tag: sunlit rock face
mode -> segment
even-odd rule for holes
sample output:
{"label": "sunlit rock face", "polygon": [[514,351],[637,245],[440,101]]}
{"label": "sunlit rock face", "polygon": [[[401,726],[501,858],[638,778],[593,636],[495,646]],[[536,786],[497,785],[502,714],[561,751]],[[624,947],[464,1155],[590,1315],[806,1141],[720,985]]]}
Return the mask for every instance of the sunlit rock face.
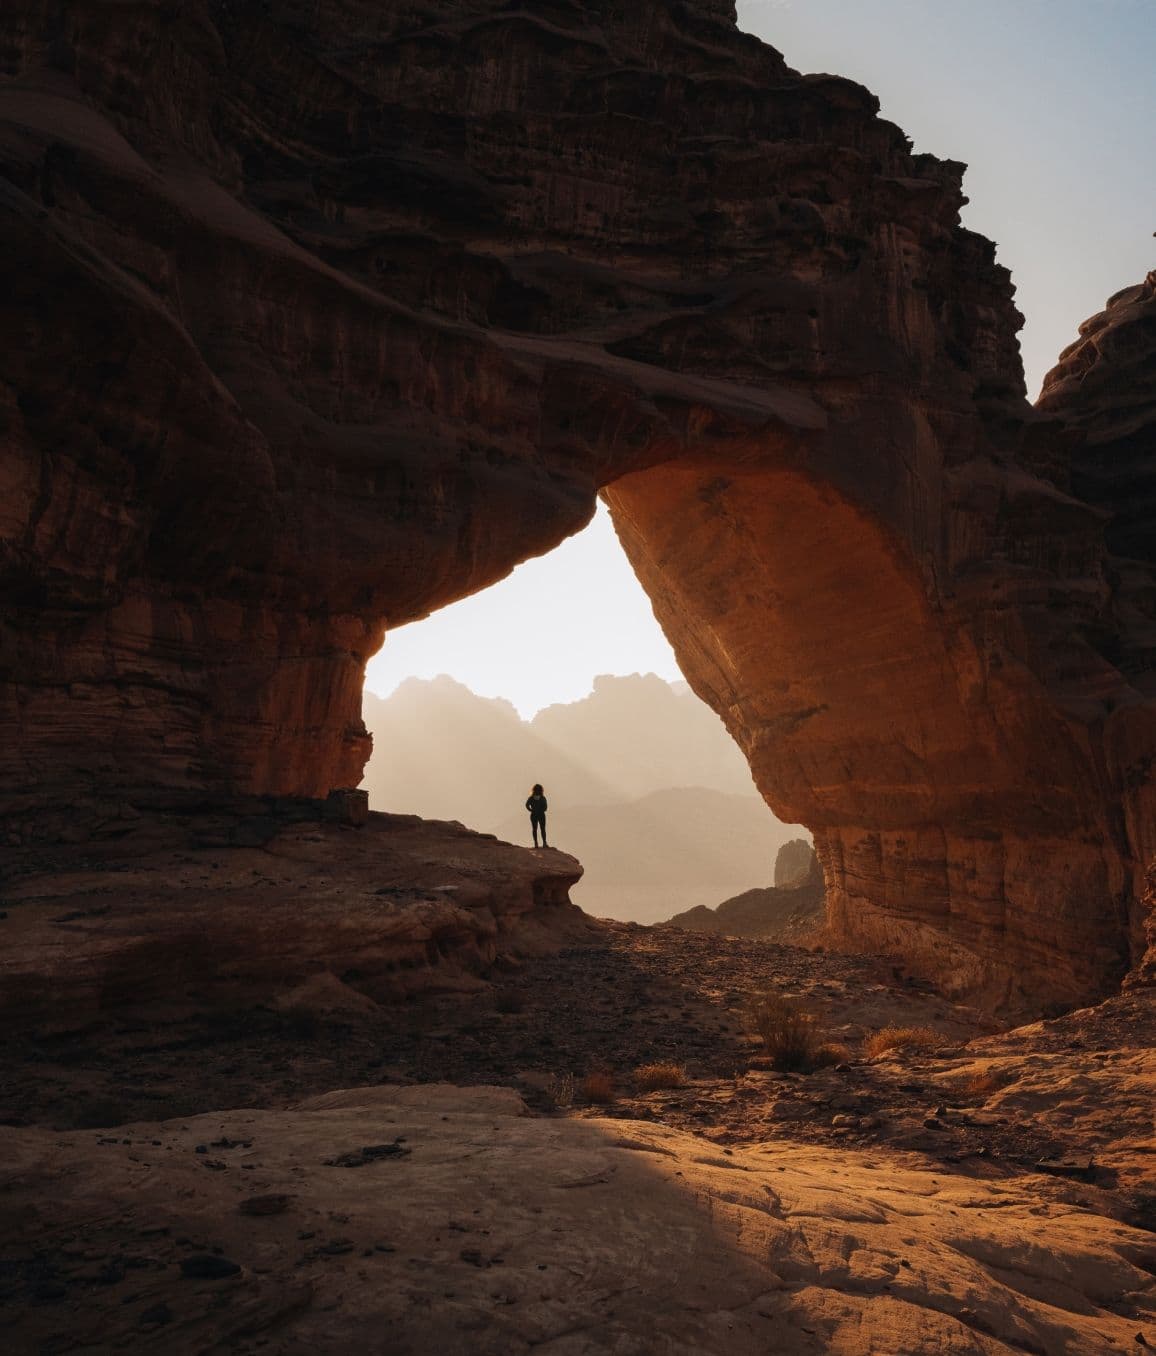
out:
{"label": "sunlit rock face", "polygon": [[800,77],[774,50],[739,32],[725,0],[544,3],[513,10],[495,0],[247,5],[11,2],[0,47],[0,246],[11,266],[1,352],[2,807],[23,842],[52,808],[72,834],[102,831],[113,806],[157,791],[211,797],[233,791],[317,794],[358,780],[369,747],[360,716],[361,670],[385,631],[489,583],[584,524],[600,488],[689,680],[736,736],[776,814],[812,827],[827,876],[832,928],[846,943],[913,952],[960,987],[1074,998],[1104,989],[1127,965],[1137,863],[1152,851],[1149,712],[1139,676],[1120,667],[1102,510],[1068,480],[1073,434],[1025,404],[1010,283],[988,242],[958,227],[961,166],[914,154],[865,89],[831,76]]}

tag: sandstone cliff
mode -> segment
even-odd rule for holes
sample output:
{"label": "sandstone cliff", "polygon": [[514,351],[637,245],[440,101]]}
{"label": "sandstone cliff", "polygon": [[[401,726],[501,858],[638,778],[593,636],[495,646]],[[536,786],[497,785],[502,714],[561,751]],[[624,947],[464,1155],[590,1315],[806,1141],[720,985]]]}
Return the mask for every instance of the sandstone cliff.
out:
{"label": "sandstone cliff", "polygon": [[[1057,366],[1046,376],[1038,404],[1040,410],[1060,418],[1075,435],[1070,468],[1072,492],[1106,512],[1107,577],[1111,585],[1110,609],[1091,638],[1100,652],[1126,681],[1106,703],[1104,743],[1108,766],[1127,769],[1121,806],[1129,842],[1141,845],[1141,860],[1152,861],[1156,807],[1148,790],[1153,764],[1151,700],[1156,694],[1156,333],[1156,271],[1139,284],[1122,290],[1110,298],[1104,311],[1081,325],[1078,339],[1061,354]],[[1150,869],[1148,888],[1132,918],[1133,955],[1148,947],[1145,973],[1151,974],[1156,960],[1156,927]]]}
{"label": "sandstone cliff", "polygon": [[[0,351],[0,575],[5,603],[0,645],[0,809],[12,845],[105,825],[117,808],[251,792],[314,795],[357,781],[370,746],[359,714],[362,667],[387,630],[491,582],[584,524],[600,491],[692,687],[723,717],[777,816],[811,827],[826,874],[832,928],[850,944],[910,951],[960,987],[1075,998],[1101,991],[1124,971],[1138,942],[1137,882],[1155,849],[1148,656],[1122,617],[1148,605],[1111,569],[1103,528],[1111,504],[1089,493],[1083,417],[1067,433],[1025,403],[1010,282],[987,241],[959,227],[962,166],[917,154],[862,87],[828,75],[799,76],[776,51],[739,32],[728,0],[553,0],[520,9],[485,0],[355,0],[317,5],[10,0],[0,50],[0,248],[11,266]],[[1101,389],[1113,406],[1125,355],[1100,347]],[[1129,551],[1146,520],[1127,471],[1115,482],[1141,517],[1122,526]],[[1105,406],[1097,427],[1130,433]]]}
{"label": "sandstone cliff", "polygon": [[56,869],[29,873],[12,883],[1,916],[4,946],[0,956],[0,1017],[11,1031],[38,1022],[66,1030],[133,1014],[162,1022],[187,1011],[252,1010],[257,1004],[324,1005],[334,989],[364,1003],[395,1003],[430,992],[468,992],[484,987],[481,975],[588,937],[593,925],[569,900],[569,891],[582,875],[581,864],[562,852],[529,852],[453,824],[374,812],[359,830],[313,817],[307,803],[251,801],[222,814],[183,817],[185,822],[137,823],[120,853],[96,862],[80,848],[56,849]]}

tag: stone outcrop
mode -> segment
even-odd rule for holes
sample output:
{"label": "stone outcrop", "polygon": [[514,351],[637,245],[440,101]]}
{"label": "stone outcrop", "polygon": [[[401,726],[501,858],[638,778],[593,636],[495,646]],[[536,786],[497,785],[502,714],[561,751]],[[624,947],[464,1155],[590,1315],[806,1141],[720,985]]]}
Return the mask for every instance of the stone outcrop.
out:
{"label": "stone outcrop", "polygon": [[1065,1353],[1082,1356],[1149,1348],[1156,1335],[1151,1233],[1103,1215],[1092,1189],[1035,1176],[1003,1178],[923,1157],[774,1141],[726,1148],[660,1123],[532,1117],[509,1088],[361,1087],[318,1096],[287,1110],[243,1109],[119,1127],[113,1135],[56,1134],[42,1127],[0,1127],[0,1181],[11,1218],[0,1297],[10,1302],[10,1329],[18,1350],[43,1351],[77,1339],[96,1349],[189,1354],[260,1344],[273,1352],[501,1354],[693,1351],[708,1356],[815,1356],[821,1352]]}
{"label": "stone outcrop", "polygon": [[567,896],[583,872],[578,862],[560,851],[534,853],[448,823],[374,813],[361,830],[308,816],[308,806],[248,804],[242,814],[191,816],[184,825],[143,818],[101,863],[93,861],[93,844],[55,849],[56,868],[29,872],[10,886],[1,917],[0,1015],[10,1027],[20,1020],[68,1030],[131,1012],[158,1014],[271,1005],[293,1010],[326,1010],[342,993],[352,1007],[400,1001],[425,992],[472,992],[495,963],[510,963],[588,936],[591,924]]}
{"label": "stone outcrop", "polygon": [[0,637],[0,807],[10,845],[42,841],[47,807],[79,838],[109,809],[250,793],[316,796],[357,782],[369,748],[359,709],[363,665],[388,629],[484,586],[585,523],[599,490],[693,689],[723,716],[776,815],[811,827],[826,874],[831,926],[848,944],[905,951],[955,984],[998,999],[1095,994],[1123,973],[1136,942],[1139,867],[1153,854],[1153,721],[1143,674],[1121,666],[1103,506],[1082,496],[1081,430],[1033,414],[1024,397],[1011,285],[989,242],[959,227],[962,166],[917,154],[864,88],[829,75],[799,76],[775,50],[738,31],[728,0],[561,0],[515,9],[493,0],[243,5],[11,0],[0,46],[0,240],[10,282],[0,334],[0,586],[6,603]]}
{"label": "stone outcrop", "polygon": [[[1140,284],[1122,290],[1110,298],[1104,311],[1081,324],[1079,338],[1062,353],[1056,366],[1045,378],[1038,404],[1040,410],[1057,415],[1084,436],[1075,446],[1070,468],[1072,490],[1081,498],[1111,513],[1105,534],[1114,562],[1156,562],[1156,539],[1151,528],[1156,516],[1156,270]],[[1149,675],[1150,662],[1138,668],[1140,676]]]}
{"label": "stone outcrop", "polygon": [[816,928],[823,922],[826,895],[822,868],[806,840],[796,840],[811,850],[811,864],[805,876],[790,885],[754,888],[724,901],[713,909],[701,905],[671,917],[666,925],[689,930],[727,936],[771,938],[798,944],[810,941]]}
{"label": "stone outcrop", "polygon": [[1141,911],[1143,915],[1143,950],[1138,962],[1129,973],[1125,981],[1126,987],[1156,987],[1156,862],[1149,867],[1145,889],[1141,898]]}
{"label": "stone outcrop", "polygon": [[[1081,325],[1079,338],[1061,354],[1058,365],[1046,376],[1037,406],[1076,434],[1070,466],[1071,492],[1106,512],[1107,578],[1111,587],[1110,607],[1091,639],[1103,657],[1126,680],[1107,701],[1104,740],[1106,767],[1119,794],[1128,842],[1137,845],[1140,863],[1153,863],[1156,838],[1156,806],[1149,790],[1155,758],[1151,703],[1156,694],[1156,330],[1156,275],[1154,271],[1140,284],[1114,294],[1104,311]],[[1151,884],[1132,917],[1131,939],[1133,956],[1149,946],[1148,970],[1156,953],[1142,928],[1153,926]]]}
{"label": "stone outcrop", "polygon": [[775,887],[788,888],[802,884],[815,870],[817,858],[812,845],[805,839],[793,839],[781,847],[776,857],[773,882]]}

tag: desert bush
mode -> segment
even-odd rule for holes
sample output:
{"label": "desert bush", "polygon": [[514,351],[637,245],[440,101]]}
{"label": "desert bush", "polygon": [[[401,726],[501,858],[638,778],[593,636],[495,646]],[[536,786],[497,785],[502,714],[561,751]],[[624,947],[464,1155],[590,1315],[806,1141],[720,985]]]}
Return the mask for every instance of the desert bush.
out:
{"label": "desert bush", "polygon": [[978,1096],[985,1096],[1000,1090],[1008,1084],[1010,1077],[1006,1072],[990,1068],[976,1071],[961,1080],[956,1089],[961,1095]]}
{"label": "desert bush", "polygon": [[817,1048],[814,1061],[814,1068],[829,1067],[850,1062],[853,1056],[849,1047],[841,1042],[825,1042]]}
{"label": "desert bush", "polygon": [[607,1071],[592,1071],[586,1075],[582,1081],[581,1090],[583,1096],[587,1102],[597,1104],[607,1104],[615,1101],[616,1091],[614,1077]]}
{"label": "desert bush", "polygon": [[890,1051],[900,1049],[922,1051],[933,1050],[949,1043],[946,1037],[926,1026],[912,1027],[888,1025],[869,1036],[864,1043],[864,1053],[871,1059]]}
{"label": "desert bush", "polygon": [[[760,1037],[773,1068],[780,1072],[809,1072],[820,1066],[820,1050],[833,1049],[824,1042],[816,1020],[796,1003],[774,992],[767,992],[753,998],[748,1008],[748,1020],[755,1033]],[[826,1059],[825,1063],[836,1063],[839,1059]]]}
{"label": "desert bush", "polygon": [[633,1072],[633,1081],[638,1091],[645,1092],[663,1089],[670,1089],[682,1087],[686,1080],[685,1071],[681,1065],[668,1061],[648,1064],[637,1067]]}
{"label": "desert bush", "polygon": [[574,1077],[568,1073],[552,1077],[544,1090],[545,1097],[549,1105],[555,1109],[562,1110],[570,1108],[573,1103],[575,1091]]}

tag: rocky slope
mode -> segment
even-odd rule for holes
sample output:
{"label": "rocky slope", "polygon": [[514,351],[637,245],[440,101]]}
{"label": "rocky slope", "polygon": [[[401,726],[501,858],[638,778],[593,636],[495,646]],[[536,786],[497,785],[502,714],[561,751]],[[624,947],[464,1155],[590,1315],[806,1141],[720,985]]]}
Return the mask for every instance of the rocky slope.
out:
{"label": "rocky slope", "polygon": [[[1092,638],[1098,649],[1128,680],[1129,690],[1121,694],[1106,725],[1105,742],[1108,760],[1122,759],[1133,768],[1121,805],[1130,841],[1147,845],[1156,837],[1153,804],[1143,792],[1153,769],[1149,702],[1156,693],[1156,434],[1156,275],[1154,271],[1142,283],[1115,294],[1102,312],[1080,326],[1080,335],[1045,379],[1038,403],[1041,410],[1062,420],[1066,428],[1077,432],[1070,472],[1073,492],[1106,513],[1107,574],[1112,586],[1111,609]],[[1134,956],[1149,946],[1149,970],[1154,954],[1141,929],[1156,927],[1150,895],[1132,915],[1132,948]]]}
{"label": "rocky slope", "polygon": [[885,1166],[876,1153],[845,1153],[833,1172],[822,1151],[771,1143],[724,1151],[665,1126],[531,1119],[510,1090],[434,1086],[401,1090],[366,1088],[331,1094],[287,1112],[231,1111],[179,1122],[127,1126],[98,1146],[93,1136],[54,1141],[43,1132],[3,1129],[3,1185],[24,1204],[32,1186],[70,1178],[69,1194],[36,1211],[39,1229],[22,1223],[14,1240],[32,1303],[14,1316],[16,1341],[28,1350],[65,1350],[63,1343],[192,1354],[259,1343],[268,1353],[355,1352],[379,1347],[385,1332],[390,1352],[506,1356],[537,1352],[765,1353],[769,1348],[791,1356],[882,1351],[907,1356],[933,1350],[996,1356],[1026,1352],[1102,1356],[1154,1333],[1150,1235],[1081,1208],[1076,1190],[1041,1204],[1026,1184],[986,1181],[911,1160]]}
{"label": "rocky slope", "polygon": [[[862,87],[828,75],[800,76],[774,50],[739,32],[728,0],[556,0],[524,10],[489,1],[238,5],[12,0],[0,42],[0,239],[11,281],[1,332],[0,584],[1,811],[12,847],[48,839],[47,806],[80,838],[118,805],[256,793],[316,795],[357,781],[370,747],[359,710],[362,668],[387,629],[485,585],[583,524],[600,489],[692,687],[724,718],[776,815],[813,829],[826,874],[832,928],[847,944],[899,949],[992,1002],[1100,993],[1123,973],[1139,944],[1141,870],[1156,848],[1152,769],[1156,746],[1145,649],[1132,632],[1148,615],[1108,564],[1101,505],[1081,496],[1082,419],[1067,434],[1025,404],[1010,283],[988,242],[959,227],[961,166],[917,154]],[[1099,362],[1126,383],[1127,355],[1101,347]],[[1110,495],[1130,498],[1128,470]]]}
{"label": "rocky slope", "polygon": [[[0,1308],[17,1349],[363,1351],[388,1331],[391,1352],[735,1352],[847,1353],[1087,1353],[1145,1349],[1155,1341],[1151,1102],[1156,1008],[1143,992],[1009,1033],[897,976],[880,960],[637,927],[602,926],[579,946],[508,975],[505,988],[381,1009],[347,986],[283,1014],[253,1008],[211,1021],[127,1022],[6,1042],[0,1057],[0,1185],[6,1221],[0,1267]],[[846,1062],[809,1075],[774,1073],[744,1032],[743,1004],[769,984],[807,1004],[825,1031],[848,1044]],[[939,1038],[940,1049],[894,1048],[866,1059],[860,1045],[887,1023]],[[655,1058],[684,1064],[682,1086],[638,1088],[632,1070]],[[583,1094],[583,1072],[607,1072],[614,1100],[598,1106]]]}
{"label": "rocky slope", "polygon": [[822,869],[811,847],[802,840],[795,840],[782,848],[776,861],[776,881],[780,874],[779,868],[787,849],[797,846],[806,847],[811,859],[805,874],[792,880],[792,884],[750,889],[713,907],[699,906],[670,917],[667,925],[688,930],[737,937],[765,937],[785,940],[801,944],[811,940],[824,921],[826,896]]}
{"label": "rocky slope", "polygon": [[1104,311],[1081,324],[1079,336],[1061,355],[1055,368],[1046,376],[1038,403],[1040,410],[1061,416],[1066,425],[1083,433],[1071,463],[1072,491],[1112,514],[1105,533],[1115,562],[1143,562],[1151,565],[1156,557],[1156,545],[1151,528],[1156,512],[1156,270],[1141,283],[1124,289],[1110,298]]}
{"label": "rocky slope", "polygon": [[9,886],[0,916],[0,1012],[7,1023],[49,1021],[69,1029],[129,1012],[148,1019],[175,1010],[225,1009],[288,996],[304,983],[354,977],[366,999],[397,1002],[426,990],[470,990],[496,961],[549,949],[590,926],[567,894],[583,872],[576,860],[560,852],[530,852],[450,824],[374,813],[360,830],[316,820],[306,807],[252,804],[239,817],[202,816],[158,834],[152,824],[136,825],[136,841],[119,841],[104,862],[73,849],[56,868],[29,872]]}

